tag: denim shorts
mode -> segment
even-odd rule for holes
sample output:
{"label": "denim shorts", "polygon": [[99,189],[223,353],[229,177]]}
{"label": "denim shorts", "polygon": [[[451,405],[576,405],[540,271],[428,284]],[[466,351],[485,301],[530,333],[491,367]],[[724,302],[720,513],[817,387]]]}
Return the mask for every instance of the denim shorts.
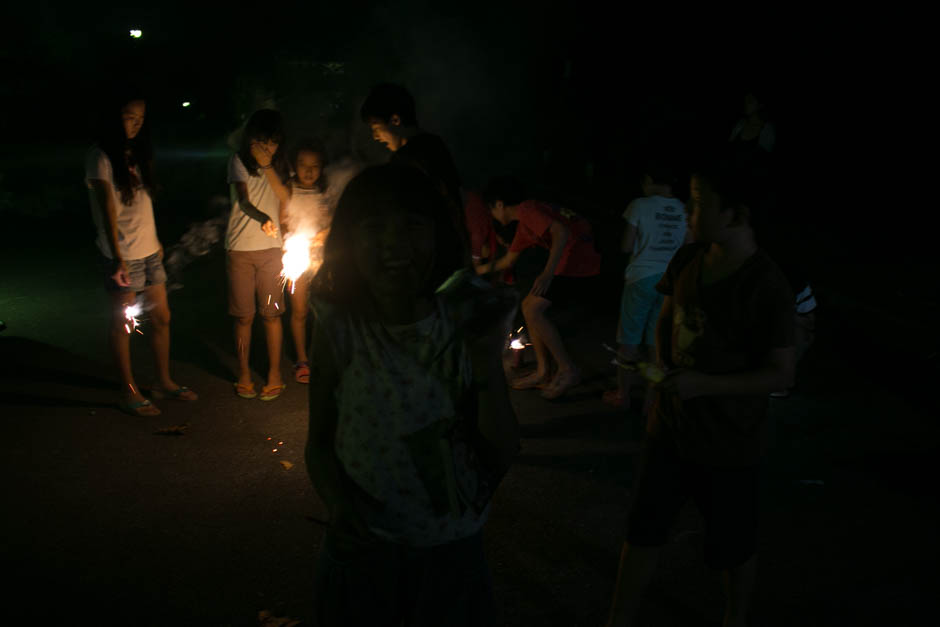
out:
{"label": "denim shorts", "polygon": [[101,266],[103,271],[106,290],[113,292],[140,292],[149,287],[166,283],[167,277],[159,252],[141,259],[125,260],[125,265],[127,269],[130,281],[130,286],[126,287],[119,286],[112,277],[116,270],[117,264],[115,260],[101,257]]}
{"label": "denim shorts", "polygon": [[655,346],[655,332],[659,314],[664,301],[664,296],[654,289],[663,275],[655,275],[637,281],[626,283],[622,292],[620,318],[617,337],[619,344],[635,346],[644,345]]}

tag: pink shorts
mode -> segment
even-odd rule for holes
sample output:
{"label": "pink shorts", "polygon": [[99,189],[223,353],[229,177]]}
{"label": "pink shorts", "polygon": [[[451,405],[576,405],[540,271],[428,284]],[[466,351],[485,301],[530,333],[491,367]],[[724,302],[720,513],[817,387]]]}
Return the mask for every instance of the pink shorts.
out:
{"label": "pink shorts", "polygon": [[229,314],[235,317],[243,318],[253,316],[256,310],[255,302],[262,317],[267,318],[276,317],[284,313],[283,290],[283,282],[280,276],[282,265],[282,252],[279,247],[254,251],[227,251],[226,263],[228,280]]}

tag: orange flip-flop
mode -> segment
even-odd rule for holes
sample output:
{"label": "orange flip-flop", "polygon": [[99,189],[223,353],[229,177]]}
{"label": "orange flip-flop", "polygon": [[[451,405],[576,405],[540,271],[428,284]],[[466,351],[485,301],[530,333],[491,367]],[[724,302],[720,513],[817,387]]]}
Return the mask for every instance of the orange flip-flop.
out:
{"label": "orange flip-flop", "polygon": [[236,393],[239,397],[247,399],[253,399],[258,396],[254,386],[254,382],[247,384],[242,384],[237,382],[233,384],[235,388]]}
{"label": "orange flip-flop", "polygon": [[269,401],[277,399],[283,392],[286,388],[286,384],[279,384],[281,385],[267,386],[263,386],[259,399],[263,401]]}

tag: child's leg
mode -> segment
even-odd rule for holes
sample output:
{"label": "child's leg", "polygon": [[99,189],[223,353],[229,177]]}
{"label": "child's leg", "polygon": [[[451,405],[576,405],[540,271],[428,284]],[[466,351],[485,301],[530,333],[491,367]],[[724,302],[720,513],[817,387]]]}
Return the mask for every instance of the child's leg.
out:
{"label": "child's leg", "polygon": [[284,384],[281,372],[281,363],[283,330],[280,316],[264,316],[263,320],[267,345],[269,362],[269,367],[267,383],[267,388]]}
{"label": "child's leg", "polygon": [[174,390],[180,387],[171,380],[169,369],[170,337],[169,325],[171,316],[164,284],[148,286],[144,292],[151,325],[150,337],[151,345],[154,355],[158,382],[163,390]]}
{"label": "child's leg", "polygon": [[126,328],[125,307],[134,303],[137,295],[133,292],[110,292],[111,318],[109,326],[109,343],[114,361],[117,367],[122,386],[122,393],[129,401],[138,402],[145,400],[141,394],[132,373],[130,350],[130,336]]}
{"label": "child's leg", "polygon": [[[547,318],[546,311],[551,305],[551,301],[539,296],[534,296],[530,294],[523,300],[522,307],[528,328],[534,331],[544,346],[543,351],[548,353],[558,365],[559,369],[558,374],[574,372],[576,368],[569,356],[555,325]],[[545,360],[547,364],[547,354]]]}
{"label": "child's leg", "polygon": [[284,292],[280,276],[282,267],[281,250],[276,248],[257,252],[256,293],[259,307],[264,326],[269,362],[267,387],[283,385],[281,369],[283,330],[281,316],[284,312]]}
{"label": "child's leg", "polygon": [[309,281],[307,277],[303,275],[294,285],[294,291],[290,294],[291,316],[291,329],[298,363],[308,362],[306,339],[306,325],[308,313],[307,292],[308,294]]}
{"label": "child's leg", "polygon": [[238,384],[247,386],[252,384],[249,362],[251,337],[251,332],[254,315],[244,316],[234,318],[234,333],[238,364]]}

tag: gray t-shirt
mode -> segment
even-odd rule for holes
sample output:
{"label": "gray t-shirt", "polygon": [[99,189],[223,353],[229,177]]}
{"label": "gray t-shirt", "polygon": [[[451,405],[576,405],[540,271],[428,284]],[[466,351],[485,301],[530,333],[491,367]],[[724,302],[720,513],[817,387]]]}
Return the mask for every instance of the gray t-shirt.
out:
{"label": "gray t-shirt", "polygon": [[[239,251],[265,250],[272,248],[282,248],[283,243],[279,224],[280,202],[274,190],[270,185],[262,172],[260,176],[251,176],[236,153],[229,159],[228,178],[232,208],[227,229],[225,246],[226,250]],[[241,182],[247,185],[249,201],[259,210],[268,215],[278,230],[277,237],[270,237],[263,232],[261,223],[250,217],[241,209],[235,184]]]}
{"label": "gray t-shirt", "polygon": [[[101,253],[109,259],[113,257],[107,233],[106,207],[100,206],[99,199],[92,186],[91,180],[100,180],[109,183],[116,214],[119,253],[124,260],[143,259],[159,251],[160,247],[155,225],[151,198],[146,189],[141,186],[136,187],[131,205],[124,205],[115,184],[111,162],[106,153],[97,146],[93,146],[86,154],[85,163],[85,183],[88,187],[93,220],[97,231],[96,244]],[[140,168],[135,168],[134,174],[140,181]]]}

